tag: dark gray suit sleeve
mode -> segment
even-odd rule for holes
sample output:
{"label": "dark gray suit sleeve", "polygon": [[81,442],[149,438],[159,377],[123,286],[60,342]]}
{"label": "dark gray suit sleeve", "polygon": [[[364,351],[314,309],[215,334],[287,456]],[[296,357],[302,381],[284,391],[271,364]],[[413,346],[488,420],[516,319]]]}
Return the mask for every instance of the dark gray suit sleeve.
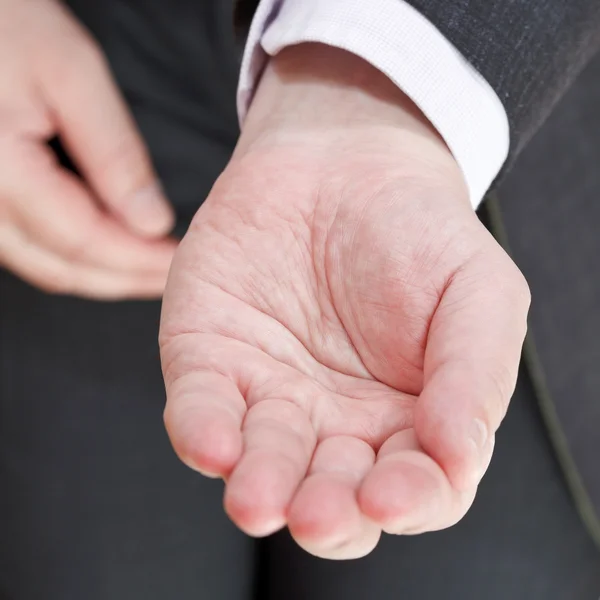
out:
{"label": "dark gray suit sleeve", "polygon": [[511,154],[516,154],[538,128],[586,64],[600,47],[600,0],[406,0],[432,22],[484,77],[494,89],[505,107],[511,127]]}
{"label": "dark gray suit sleeve", "polygon": [[[514,157],[550,113],[553,107],[596,51],[600,48],[600,0],[405,0],[432,22],[483,76],[497,93],[507,111],[511,132],[511,156]],[[237,23],[242,26],[248,23],[259,0],[239,0],[237,4]]]}

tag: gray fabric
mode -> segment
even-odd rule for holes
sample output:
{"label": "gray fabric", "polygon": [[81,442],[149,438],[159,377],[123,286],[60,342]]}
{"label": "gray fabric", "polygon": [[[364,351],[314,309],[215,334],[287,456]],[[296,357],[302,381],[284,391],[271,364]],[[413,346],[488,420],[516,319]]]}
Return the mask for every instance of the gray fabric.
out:
{"label": "gray fabric", "polygon": [[596,58],[586,70],[518,160],[515,167],[499,190],[500,205],[512,253],[530,283],[533,296],[531,327],[548,389],[553,401],[570,451],[596,510],[600,515],[600,365],[600,58]]}

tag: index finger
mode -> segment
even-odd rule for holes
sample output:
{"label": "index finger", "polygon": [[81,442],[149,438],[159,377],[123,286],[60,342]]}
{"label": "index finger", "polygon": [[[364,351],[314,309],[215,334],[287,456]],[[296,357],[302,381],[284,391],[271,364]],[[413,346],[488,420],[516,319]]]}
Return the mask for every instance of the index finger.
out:
{"label": "index finger", "polygon": [[57,56],[49,56],[58,63],[42,72],[42,91],[57,120],[56,126],[62,140],[101,202],[136,233],[153,237],[167,234],[175,224],[173,211],[162,193],[147,150],[133,118],[113,78],[103,54],[83,29],[78,27],[74,19],[68,19],[73,32],[64,39],[73,41],[63,43]]}
{"label": "index finger", "polygon": [[167,273],[176,245],[175,241],[169,239],[149,240],[136,236],[102,210],[77,177],[56,165],[52,160],[48,149],[34,140],[24,140],[6,147],[0,144],[0,155],[6,157],[7,168],[1,181],[2,193],[10,199],[17,225],[38,244],[71,263],[88,265],[121,272],[154,273]]}

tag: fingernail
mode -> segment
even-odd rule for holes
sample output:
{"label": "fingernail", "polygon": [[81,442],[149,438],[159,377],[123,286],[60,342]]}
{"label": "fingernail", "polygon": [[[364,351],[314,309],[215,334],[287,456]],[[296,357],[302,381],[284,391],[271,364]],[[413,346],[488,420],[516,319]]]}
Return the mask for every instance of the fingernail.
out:
{"label": "fingernail", "polygon": [[131,226],[143,234],[153,236],[164,235],[170,232],[174,224],[174,213],[163,192],[161,186],[157,184],[154,184],[139,191],[133,196],[125,207]]}
{"label": "fingernail", "polygon": [[486,454],[489,436],[487,427],[483,421],[479,419],[474,419],[471,425],[469,432],[470,439],[475,447],[476,453],[476,459],[479,463],[478,473],[478,477],[480,480],[479,471],[485,470],[484,463],[487,459]]}

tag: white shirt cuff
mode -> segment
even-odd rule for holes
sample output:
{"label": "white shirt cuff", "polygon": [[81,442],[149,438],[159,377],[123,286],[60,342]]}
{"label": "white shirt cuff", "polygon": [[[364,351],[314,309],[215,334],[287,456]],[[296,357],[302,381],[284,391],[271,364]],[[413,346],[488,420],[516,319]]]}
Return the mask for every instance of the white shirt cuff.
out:
{"label": "white shirt cuff", "polygon": [[472,205],[476,208],[503,165],[509,151],[509,124],[504,107],[492,88],[430,21],[402,0],[270,0],[261,0],[252,23],[243,60],[238,90],[238,113],[242,123],[252,97],[252,93],[269,56],[273,56],[285,47],[304,42],[319,42],[344,49],[358,55],[385,74],[411,98],[436,128],[452,152],[465,177]]}

